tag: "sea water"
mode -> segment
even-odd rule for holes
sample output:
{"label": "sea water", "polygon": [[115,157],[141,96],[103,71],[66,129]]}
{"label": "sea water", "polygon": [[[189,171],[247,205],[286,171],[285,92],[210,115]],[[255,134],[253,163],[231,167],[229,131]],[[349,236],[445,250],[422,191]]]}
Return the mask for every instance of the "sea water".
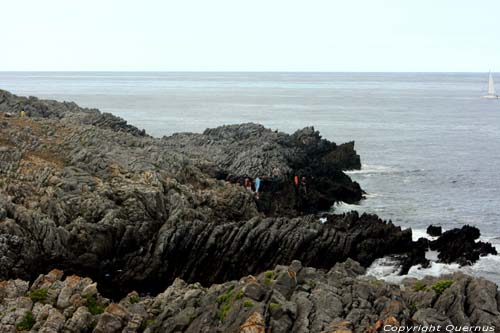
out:
{"label": "sea water", "polygon": [[[425,229],[430,223],[448,229],[470,224],[480,228],[483,239],[492,242],[500,251],[500,100],[481,100],[487,88],[487,74],[483,73],[207,73],[107,72],[0,72],[0,87],[16,94],[76,102],[82,106],[92,107],[121,116],[137,127],[144,128],[150,134],[158,137],[184,131],[200,132],[208,127],[245,122],[255,122],[289,133],[306,126],[314,126],[326,138],[339,143],[354,140],[363,165],[362,170],[350,172],[350,176],[361,184],[367,195],[360,205],[338,205],[334,210],[341,212],[353,209],[376,214],[401,226],[414,228],[414,239],[425,235]],[[500,256],[487,256],[469,268],[434,263],[429,269],[412,268],[409,275],[418,276],[454,271],[460,269],[500,282]],[[378,260],[370,269],[369,273],[388,279],[394,278],[394,268],[390,260]]]}

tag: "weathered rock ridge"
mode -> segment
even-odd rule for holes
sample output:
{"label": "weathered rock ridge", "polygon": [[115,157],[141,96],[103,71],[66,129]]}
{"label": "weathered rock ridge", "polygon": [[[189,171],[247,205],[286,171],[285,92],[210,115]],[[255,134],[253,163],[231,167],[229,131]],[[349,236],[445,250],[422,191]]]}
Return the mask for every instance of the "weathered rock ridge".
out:
{"label": "weathered rock ridge", "polygon": [[363,276],[364,270],[361,265],[349,259],[345,263],[337,264],[330,270],[320,270],[304,266],[298,261],[294,261],[288,266],[279,266],[255,276],[250,276],[205,288],[198,283],[189,284],[178,278],[163,292],[154,297],[144,296],[132,292],[116,303],[100,295],[97,285],[90,279],[74,275],[63,277],[63,271],[54,270],[46,275],[41,275],[32,283],[20,280],[0,281],[0,332],[7,333],[28,330],[32,332],[50,333],[65,332],[123,333],[142,332],[243,333],[284,332],[309,333],[371,333],[430,325],[441,325],[442,330],[458,328],[460,332],[469,332],[462,327],[479,327],[482,332],[496,332],[500,325],[500,295],[495,284],[481,278],[475,278],[459,273],[439,278],[427,278],[423,280],[407,279],[399,286],[391,285],[367,276]]}
{"label": "weathered rock ridge", "polygon": [[[297,211],[308,212],[315,212],[319,210],[329,210],[335,201],[341,201],[352,203],[359,201],[362,197],[362,192],[358,184],[353,182],[342,170],[349,169],[359,169],[361,165],[359,156],[355,153],[353,141],[339,146],[324,139],[312,128],[305,128],[290,135],[267,129],[260,125],[249,124],[225,126],[206,130],[203,134],[183,133],[163,138],[163,142],[168,148],[181,152],[194,159],[195,163],[201,170],[218,179],[227,179],[234,183],[243,182],[244,176],[263,178],[262,193],[259,202],[259,208],[268,214],[283,215],[294,215]],[[295,175],[306,180],[307,196],[301,192],[302,188],[294,186],[292,179]]]}
{"label": "weathered rock ridge", "polygon": [[[359,200],[362,192],[340,169],[359,167],[359,159],[351,144],[338,146],[323,139],[313,129],[305,129],[292,135],[272,131],[255,124],[225,126],[199,134],[181,134],[161,139],[152,138],[119,118],[93,110],[80,108],[74,104],[20,97],[1,91],[0,96],[0,174],[2,178],[0,185],[0,277],[30,279],[50,267],[87,275],[118,290],[161,290],[178,276],[192,282],[198,281],[206,285],[261,271],[297,258],[308,264],[327,268],[349,256],[368,266],[377,257],[406,251],[411,245],[411,232],[402,230],[373,216],[329,216],[327,223],[321,224],[318,217],[296,215],[328,208],[336,200]],[[238,178],[259,175],[262,179],[261,197],[258,201],[253,194],[237,184]],[[307,189],[295,190],[292,178],[296,174],[307,177]],[[233,180],[229,184],[219,178]]]}

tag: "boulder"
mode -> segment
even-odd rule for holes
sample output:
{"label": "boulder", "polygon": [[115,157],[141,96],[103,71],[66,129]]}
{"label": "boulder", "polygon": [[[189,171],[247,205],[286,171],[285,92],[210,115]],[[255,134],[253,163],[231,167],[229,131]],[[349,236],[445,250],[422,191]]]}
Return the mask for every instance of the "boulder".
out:
{"label": "boulder", "polygon": [[430,225],[429,227],[428,225],[427,231],[426,229],[428,235],[435,237],[438,237],[442,235],[442,228],[443,227],[439,226]]}

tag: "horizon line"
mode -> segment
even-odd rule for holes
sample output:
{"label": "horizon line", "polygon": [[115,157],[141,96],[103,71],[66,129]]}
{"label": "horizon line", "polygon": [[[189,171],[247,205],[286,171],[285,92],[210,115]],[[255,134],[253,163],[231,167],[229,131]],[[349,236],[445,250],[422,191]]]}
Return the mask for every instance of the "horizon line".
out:
{"label": "horizon line", "polygon": [[320,71],[298,70],[0,70],[0,73],[320,73],[366,73],[423,73],[421,74],[430,73],[440,73],[444,74],[459,73],[492,73],[496,72],[489,70],[485,71],[348,71],[344,70],[340,71]]}

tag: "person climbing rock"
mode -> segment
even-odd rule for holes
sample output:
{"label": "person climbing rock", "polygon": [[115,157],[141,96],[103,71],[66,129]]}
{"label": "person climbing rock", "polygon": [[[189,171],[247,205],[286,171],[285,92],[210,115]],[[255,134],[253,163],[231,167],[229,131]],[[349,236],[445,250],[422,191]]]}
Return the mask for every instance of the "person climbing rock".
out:
{"label": "person climbing rock", "polygon": [[300,184],[301,192],[305,195],[307,195],[307,180],[305,176],[302,176]]}
{"label": "person climbing rock", "polygon": [[274,167],[272,170],[271,174],[271,178],[269,184],[268,191],[272,192],[276,192],[279,188],[278,184],[280,181],[281,173],[279,169],[280,168]]}
{"label": "person climbing rock", "polygon": [[255,187],[256,199],[259,199],[259,191],[261,183],[261,181],[259,177],[257,176],[255,179]]}
{"label": "person climbing rock", "polygon": [[252,182],[249,177],[245,177],[244,184],[245,188],[251,192],[253,192],[252,187]]}

